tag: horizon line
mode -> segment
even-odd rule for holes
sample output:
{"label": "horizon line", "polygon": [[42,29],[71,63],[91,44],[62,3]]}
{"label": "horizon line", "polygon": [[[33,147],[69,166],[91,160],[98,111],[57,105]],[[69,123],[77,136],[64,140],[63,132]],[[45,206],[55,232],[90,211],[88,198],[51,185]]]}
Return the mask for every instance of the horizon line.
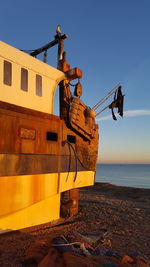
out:
{"label": "horizon line", "polygon": [[97,164],[101,165],[99,164],[108,165],[150,165],[150,163],[115,163],[109,162],[111,163],[106,162],[108,163],[101,162],[97,162]]}

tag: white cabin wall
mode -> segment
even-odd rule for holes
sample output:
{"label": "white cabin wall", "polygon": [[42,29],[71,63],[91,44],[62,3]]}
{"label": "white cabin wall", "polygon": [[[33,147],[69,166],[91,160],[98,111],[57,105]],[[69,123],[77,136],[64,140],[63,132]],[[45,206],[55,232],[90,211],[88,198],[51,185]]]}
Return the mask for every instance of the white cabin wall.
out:
{"label": "white cabin wall", "polygon": [[[17,64],[13,63],[12,64],[12,85],[10,86],[4,84],[3,81],[3,72],[2,72],[0,84],[0,100],[9,103],[36,110],[48,113],[53,113],[53,97],[56,85],[55,86],[55,81],[47,78],[47,77],[42,76],[42,96],[37,96],[36,93],[36,89],[35,78],[37,73],[31,70],[28,70],[28,91],[25,91],[21,90],[21,67],[23,67]],[[1,69],[2,71],[3,69],[3,61],[2,57],[0,61]]]}
{"label": "white cabin wall", "polygon": [[[0,70],[1,74],[0,77],[0,101],[2,101],[24,107],[39,111],[44,112],[51,114],[53,113],[54,105],[54,95],[59,82],[66,77],[65,76],[64,73],[42,62],[37,59],[30,56],[0,41]],[[12,65],[12,85],[10,86],[3,83],[4,66],[3,65],[4,59],[13,64]],[[21,68],[24,68],[28,70],[28,91],[21,90]],[[42,75],[42,96],[36,96],[36,84],[35,82],[36,74]]]}

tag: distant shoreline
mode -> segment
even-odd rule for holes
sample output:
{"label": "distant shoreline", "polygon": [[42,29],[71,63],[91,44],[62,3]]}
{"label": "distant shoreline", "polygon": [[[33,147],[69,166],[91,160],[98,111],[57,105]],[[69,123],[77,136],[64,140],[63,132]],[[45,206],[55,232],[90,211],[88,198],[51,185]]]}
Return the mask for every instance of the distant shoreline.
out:
{"label": "distant shoreline", "polygon": [[150,165],[150,163],[97,163],[97,165]]}

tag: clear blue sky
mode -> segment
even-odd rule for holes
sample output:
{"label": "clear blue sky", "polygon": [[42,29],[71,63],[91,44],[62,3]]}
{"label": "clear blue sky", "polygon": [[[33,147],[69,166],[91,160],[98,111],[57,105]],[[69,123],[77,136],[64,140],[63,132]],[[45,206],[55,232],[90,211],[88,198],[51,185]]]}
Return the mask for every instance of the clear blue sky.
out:
{"label": "clear blue sky", "polygon": [[[72,1],[28,0],[24,1],[16,0],[1,0],[0,33],[0,39],[3,41],[21,49],[34,49],[52,40],[54,35],[57,24],[60,24],[63,33],[67,33],[69,37],[65,42],[65,47],[68,56],[67,58],[72,67],[77,66],[83,70],[83,75],[82,83],[84,92],[82,100],[91,107],[117,84],[121,82],[125,96],[125,116],[115,121],[109,119],[110,112],[107,111],[99,117],[97,122],[100,128],[99,161],[105,163],[150,163],[150,0],[106,0]],[[55,67],[56,47],[49,54],[49,62]]]}

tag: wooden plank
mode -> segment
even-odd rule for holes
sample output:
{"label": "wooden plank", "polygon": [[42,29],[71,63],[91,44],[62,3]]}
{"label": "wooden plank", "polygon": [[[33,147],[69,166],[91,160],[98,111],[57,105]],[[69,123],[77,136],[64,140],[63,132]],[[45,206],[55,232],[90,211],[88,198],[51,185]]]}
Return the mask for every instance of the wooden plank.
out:
{"label": "wooden plank", "polygon": [[[69,174],[70,172],[83,171],[89,170],[84,168],[80,162],[78,160],[78,168],[76,171],[76,161],[74,156],[65,155],[67,156],[61,155],[62,156],[56,155],[48,155],[20,154],[0,154],[0,176],[9,176],[28,175],[41,174],[52,173],[65,172]],[[58,169],[58,164],[59,160],[61,162],[60,167],[59,171]]]}

